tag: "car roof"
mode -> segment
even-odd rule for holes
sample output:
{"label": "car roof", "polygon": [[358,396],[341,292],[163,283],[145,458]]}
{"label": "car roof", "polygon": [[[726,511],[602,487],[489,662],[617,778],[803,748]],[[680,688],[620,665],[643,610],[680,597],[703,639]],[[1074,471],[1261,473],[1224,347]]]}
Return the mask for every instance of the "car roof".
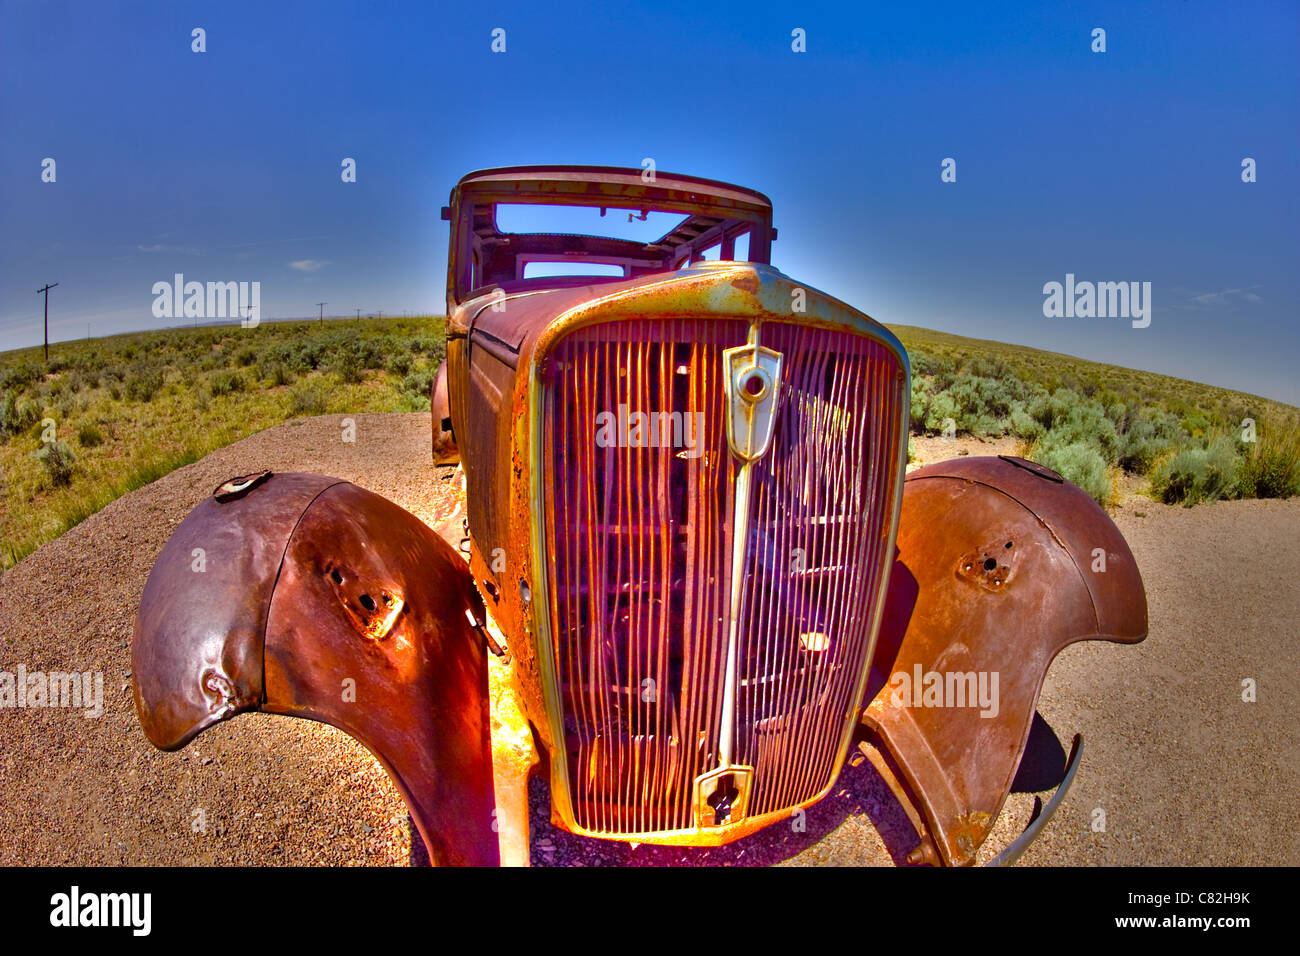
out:
{"label": "car roof", "polygon": [[569,205],[603,205],[606,199],[612,207],[617,200],[652,207],[662,204],[673,208],[702,206],[728,208],[749,213],[744,218],[770,219],[772,206],[769,198],[756,190],[704,178],[654,171],[652,181],[645,178],[647,171],[639,168],[575,165],[535,165],[484,169],[468,173],[460,179],[453,193],[463,190],[496,202],[542,200]]}

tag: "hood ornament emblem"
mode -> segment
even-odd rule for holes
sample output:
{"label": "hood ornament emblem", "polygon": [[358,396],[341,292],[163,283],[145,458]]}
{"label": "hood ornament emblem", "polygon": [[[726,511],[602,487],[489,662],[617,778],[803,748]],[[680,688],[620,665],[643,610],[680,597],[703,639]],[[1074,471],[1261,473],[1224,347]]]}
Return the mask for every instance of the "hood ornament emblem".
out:
{"label": "hood ornament emblem", "polygon": [[770,447],[775,422],[783,363],[783,353],[757,345],[755,336],[751,336],[750,344],[723,350],[727,407],[727,438],[732,451],[742,462],[750,462],[762,457]]}

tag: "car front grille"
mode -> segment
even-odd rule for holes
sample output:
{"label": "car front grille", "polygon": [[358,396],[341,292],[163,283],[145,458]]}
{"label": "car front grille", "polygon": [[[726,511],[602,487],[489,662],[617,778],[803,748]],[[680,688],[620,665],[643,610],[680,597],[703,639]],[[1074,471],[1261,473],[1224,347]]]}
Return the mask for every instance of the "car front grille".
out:
{"label": "car front grille", "polygon": [[[731,621],[736,482],[741,466],[727,443],[723,349],[746,345],[749,323],[735,318],[607,322],[578,329],[561,339],[543,363],[544,543],[553,652],[575,823],[592,833],[645,834],[695,827],[694,780],[718,766]],[[731,763],[754,768],[746,815],[781,811],[806,802],[829,785],[868,662],[897,493],[903,391],[901,362],[894,350],[863,334],[785,322],[762,322],[761,345],[784,355],[772,446],[751,466],[737,631]]]}

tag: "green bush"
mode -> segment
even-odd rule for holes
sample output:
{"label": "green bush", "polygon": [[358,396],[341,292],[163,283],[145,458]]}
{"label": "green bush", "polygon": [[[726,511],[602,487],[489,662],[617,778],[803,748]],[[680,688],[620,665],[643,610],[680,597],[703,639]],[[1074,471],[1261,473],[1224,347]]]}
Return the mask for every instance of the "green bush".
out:
{"label": "green bush", "polygon": [[17,394],[7,393],[0,400],[0,438],[6,440],[11,436],[19,434],[32,427],[40,417],[40,408],[36,401],[22,401]]}
{"label": "green bush", "polygon": [[237,371],[223,370],[213,376],[210,383],[211,394],[215,397],[244,391],[247,384],[243,375]]}
{"label": "green bush", "polygon": [[1169,451],[1187,442],[1189,436],[1183,431],[1177,418],[1159,409],[1147,409],[1139,417],[1128,421],[1126,430],[1119,436],[1118,464],[1127,471],[1143,474],[1149,474],[1156,461]]}
{"label": "green bush", "polygon": [[1030,440],[1038,439],[1043,433],[1044,429],[1040,422],[1029,413],[1024,403],[1015,401],[1012,406],[1008,419],[1010,430],[1016,436]]}
{"label": "green bush", "polygon": [[68,377],[68,387],[71,392],[75,393],[85,389],[93,388],[97,381],[97,377],[95,373],[91,372],[89,373],[79,368],[77,368],[70,373]]}
{"label": "green bush", "polygon": [[1077,485],[1102,506],[1108,505],[1112,489],[1105,459],[1095,445],[1085,442],[1063,445],[1038,445],[1033,455],[1034,460],[1046,465]]}
{"label": "green bush", "polygon": [[399,350],[395,341],[390,336],[377,341],[367,339],[356,343],[352,347],[360,359],[363,368],[379,370],[384,369],[391,355]]}
{"label": "green bush", "polygon": [[1064,421],[1071,411],[1080,401],[1080,396],[1069,388],[1058,388],[1050,392],[1044,390],[1034,396],[1026,406],[1028,413],[1037,420],[1044,432],[1048,431],[1059,421]]}
{"label": "green bush", "polygon": [[1040,441],[1045,448],[1064,448],[1077,445],[1086,445],[1097,452],[1106,464],[1116,464],[1120,458],[1121,441],[1114,424],[1100,401],[1083,397],[1073,390],[1061,388],[1049,395],[1040,394],[1031,399],[1026,414],[1037,422],[1042,429]]}
{"label": "green bush", "polygon": [[346,348],[339,351],[335,356],[331,366],[332,370],[338,375],[342,382],[352,384],[362,382],[364,375],[364,364],[361,357],[355,349]]}
{"label": "green bush", "polygon": [[402,351],[395,351],[389,357],[387,363],[387,369],[400,377],[406,376],[411,370],[413,366],[413,358],[408,352]]}
{"label": "green bush", "polygon": [[4,369],[0,374],[0,391],[14,390],[21,392],[38,381],[44,378],[44,371],[38,366],[28,362],[19,362]]}
{"label": "green bush", "polygon": [[78,431],[78,441],[83,448],[92,448],[103,444],[104,439],[102,433],[96,424],[88,422],[81,425]]}
{"label": "green bush", "polygon": [[1271,433],[1267,424],[1243,460],[1238,480],[1239,497],[1284,498],[1300,495],[1300,426],[1293,426],[1287,431]]}
{"label": "green bush", "polygon": [[98,385],[103,386],[108,386],[114,384],[119,385],[123,383],[127,374],[121,365],[115,364],[106,364],[99,369],[97,375]]}
{"label": "green bush", "polygon": [[76,457],[71,448],[63,441],[46,442],[34,455],[46,468],[55,487],[70,485],[73,468],[76,461]]}
{"label": "green bush", "polygon": [[143,402],[150,402],[163,385],[163,374],[161,370],[140,362],[133,365],[127,375],[124,385],[125,395],[129,400]]}
{"label": "green bush", "polygon": [[955,367],[951,359],[922,352],[911,352],[909,356],[913,378],[924,377],[933,379],[938,391],[944,389],[952,380],[955,373]]}
{"label": "green bush", "polygon": [[1212,424],[1204,412],[1197,409],[1184,416],[1180,426],[1189,435],[1195,438],[1205,437],[1210,431]]}
{"label": "green bush", "polygon": [[278,359],[260,362],[257,370],[260,377],[268,382],[274,387],[292,384],[298,378],[295,370],[284,362]]}
{"label": "green bush", "polygon": [[1009,377],[999,378],[985,375],[965,374],[950,385],[947,391],[952,395],[962,413],[958,421],[959,428],[975,434],[998,435],[1005,433],[1010,427],[1010,417],[1012,410],[1034,396],[1033,389],[1017,378],[1007,373]]}
{"label": "green bush", "polygon": [[1046,438],[1057,444],[1064,445],[1085,442],[1097,448],[1108,464],[1117,464],[1119,456],[1120,441],[1114,425],[1106,416],[1100,404],[1094,401],[1088,401],[1075,407],[1067,417],[1048,432]]}
{"label": "green bush", "polygon": [[311,339],[305,342],[300,343],[295,351],[298,358],[305,368],[313,370],[319,369],[329,349],[328,343],[319,339]]}
{"label": "green bush", "polygon": [[945,420],[952,419],[955,424],[961,411],[952,395],[946,390],[940,392],[932,399],[926,412],[925,421],[926,430],[937,431],[943,431]]}
{"label": "green bush", "polygon": [[1031,420],[1026,406],[1046,395],[1041,388],[1020,378],[1003,361],[992,359],[976,359],[956,373],[950,360],[942,360],[922,354],[915,357],[909,414],[911,428],[917,430],[942,431],[944,419],[952,418],[957,431],[978,435],[1001,435],[1011,432],[1025,438],[1034,438],[1043,430]]}
{"label": "green bush", "polygon": [[301,382],[291,388],[289,393],[290,403],[290,414],[294,416],[323,414],[326,410],[330,393],[328,383],[319,378],[312,378]]}
{"label": "green bush", "polygon": [[1218,436],[1204,447],[1196,446],[1186,447],[1161,461],[1152,473],[1152,492],[1165,503],[1182,503],[1189,505],[1204,501],[1212,501],[1236,496],[1241,473],[1242,461],[1234,440],[1225,436]]}
{"label": "green bush", "polygon": [[909,427],[914,431],[921,431],[925,426],[926,413],[931,397],[930,387],[926,379],[914,376],[911,381],[911,402]]}
{"label": "green bush", "polygon": [[434,372],[426,369],[412,372],[405,377],[402,383],[404,407],[413,411],[424,411],[430,409],[430,392]]}

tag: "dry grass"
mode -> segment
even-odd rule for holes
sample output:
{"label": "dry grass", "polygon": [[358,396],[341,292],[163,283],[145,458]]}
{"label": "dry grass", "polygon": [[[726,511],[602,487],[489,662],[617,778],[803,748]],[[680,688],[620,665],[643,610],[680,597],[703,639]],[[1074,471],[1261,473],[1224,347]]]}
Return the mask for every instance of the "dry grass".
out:
{"label": "dry grass", "polygon": [[[265,323],[251,330],[228,326],[140,333],[55,345],[47,369],[37,348],[0,355],[0,401],[8,400],[0,447],[0,565],[6,568],[118,497],[210,452],[294,416],[339,412],[417,411],[428,407],[428,379],[445,353],[442,319],[422,318],[312,323]],[[53,471],[35,456],[51,433],[75,455],[70,484],[60,487]]]}

